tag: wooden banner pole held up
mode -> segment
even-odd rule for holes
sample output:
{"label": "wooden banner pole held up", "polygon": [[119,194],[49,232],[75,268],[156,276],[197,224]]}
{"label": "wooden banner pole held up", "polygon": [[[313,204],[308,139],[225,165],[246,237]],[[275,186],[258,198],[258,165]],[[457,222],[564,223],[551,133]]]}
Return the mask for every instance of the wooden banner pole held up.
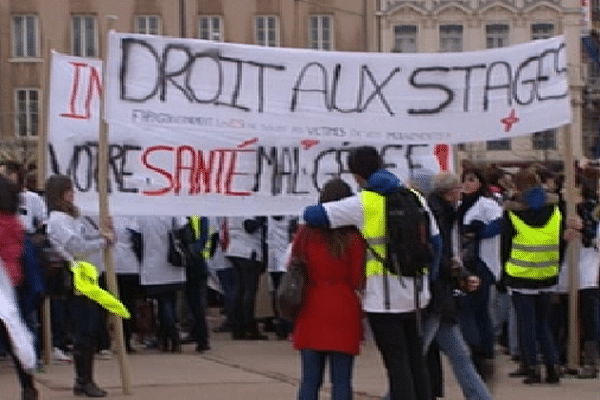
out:
{"label": "wooden banner pole held up", "polygon": [[[579,355],[580,351],[579,344],[578,300],[579,278],[579,240],[574,239],[567,245],[567,258],[569,293],[568,340],[568,366],[570,369],[577,370],[579,366]],[[576,207],[575,168],[575,161],[573,156],[572,135],[571,125],[569,124],[563,128],[563,142],[565,150],[565,165],[564,169],[565,175],[565,198],[567,207],[566,214],[567,218],[577,217]]]}
{"label": "wooden banner pole held up", "polygon": [[[98,153],[98,166],[99,211],[100,221],[103,230],[111,229],[108,225],[110,216],[108,198],[108,153],[109,149],[108,140],[108,132],[104,114],[105,110],[105,96],[107,84],[107,61],[109,35],[107,33],[103,50],[103,86],[100,107],[100,123]],[[131,395],[131,381],[127,355],[125,348],[122,319],[118,316],[111,313],[109,317],[109,321],[112,333],[115,340],[116,349],[119,363],[123,393],[126,395]],[[105,248],[103,252],[103,260],[106,276],[107,288],[115,297],[119,298],[118,288],[116,278],[113,256],[111,248]],[[106,32],[110,33],[113,29],[114,22],[117,18],[114,16],[107,16],[108,27]]]}
{"label": "wooden banner pole held up", "polygon": [[[48,145],[48,136],[50,95],[49,95],[51,67],[51,58],[52,50],[50,40],[46,40],[44,67],[43,95],[44,100],[41,125],[43,127],[40,132],[40,137],[38,138],[37,155],[37,190],[44,190],[47,173],[47,164],[46,153]],[[45,296],[43,302],[41,312],[43,353],[42,356],[46,365],[51,365],[52,357],[51,311],[50,296]]]}

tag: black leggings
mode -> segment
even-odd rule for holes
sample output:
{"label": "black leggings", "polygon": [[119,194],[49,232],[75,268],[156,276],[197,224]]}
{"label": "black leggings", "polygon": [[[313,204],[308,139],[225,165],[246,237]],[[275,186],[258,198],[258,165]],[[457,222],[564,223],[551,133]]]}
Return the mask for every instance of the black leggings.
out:
{"label": "black leggings", "polygon": [[20,384],[22,389],[34,387],[33,379],[33,375],[25,371],[21,363],[17,357],[15,353],[6,327],[3,321],[0,319],[0,339],[6,344],[8,352],[10,353],[13,359],[17,372]]}

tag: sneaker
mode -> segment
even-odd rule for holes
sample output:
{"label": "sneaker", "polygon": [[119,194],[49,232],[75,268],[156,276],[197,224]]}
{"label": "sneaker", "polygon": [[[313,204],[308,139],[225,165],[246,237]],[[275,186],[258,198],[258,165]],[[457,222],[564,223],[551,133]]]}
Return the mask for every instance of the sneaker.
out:
{"label": "sneaker", "polygon": [[113,358],[113,354],[111,350],[105,349],[101,350],[100,350],[97,355],[97,358],[105,360],[110,360]]}
{"label": "sneaker", "polygon": [[55,347],[53,347],[52,352],[52,360],[58,363],[67,363],[72,361],[72,358],[64,352],[59,348]]}

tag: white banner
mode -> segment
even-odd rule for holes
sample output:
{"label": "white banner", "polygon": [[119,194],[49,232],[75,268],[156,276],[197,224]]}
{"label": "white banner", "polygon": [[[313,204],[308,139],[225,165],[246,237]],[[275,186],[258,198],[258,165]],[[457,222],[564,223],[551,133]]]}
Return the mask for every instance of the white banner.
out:
{"label": "white banner", "polygon": [[296,49],[272,48],[155,36],[113,33],[109,39],[107,118],[109,123],[121,125],[130,132],[177,131],[191,146],[213,136],[276,137],[394,144],[453,143],[508,138],[554,128],[570,122],[571,114],[568,90],[566,51],[563,36],[503,48],[459,53],[412,54],[331,52]]}
{"label": "white banner", "polygon": [[[113,215],[254,215],[297,214],[304,206],[316,202],[318,189],[331,177],[339,174],[355,187],[354,181],[347,171],[346,160],[348,149],[357,143],[328,137],[324,139],[307,137],[301,138],[286,133],[249,135],[234,128],[224,129],[217,134],[197,128],[190,130],[181,129],[175,124],[135,124],[125,121],[110,124],[109,187],[110,210]],[[98,210],[97,182],[99,113],[99,95],[102,90],[100,61],[62,55],[53,53],[52,58],[49,115],[49,172],[67,174],[74,180],[76,203],[85,214],[96,214]],[[388,168],[404,180],[415,179],[427,184],[428,179],[441,169],[452,169],[449,145],[433,145],[425,143],[403,144],[389,141],[377,143]]]}

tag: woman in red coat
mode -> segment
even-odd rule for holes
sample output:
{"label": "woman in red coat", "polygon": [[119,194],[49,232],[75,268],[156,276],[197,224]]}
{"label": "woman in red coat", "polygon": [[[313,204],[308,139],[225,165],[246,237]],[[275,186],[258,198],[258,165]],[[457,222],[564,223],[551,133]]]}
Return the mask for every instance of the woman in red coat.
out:
{"label": "woman in red coat", "polygon": [[[302,374],[298,400],[316,400],[323,380],[325,360],[329,360],[333,400],[346,400],[352,398],[352,379],[353,359],[359,352],[359,348],[363,333],[361,304],[357,292],[363,288],[364,274],[365,246],[360,234],[354,227],[331,229],[304,226],[296,233],[293,254],[298,254],[306,263],[306,278],[304,300],[295,322],[293,337],[294,347],[301,352]],[[353,195],[350,187],[340,179],[333,179],[326,183],[321,192],[320,203],[333,201]]]}

